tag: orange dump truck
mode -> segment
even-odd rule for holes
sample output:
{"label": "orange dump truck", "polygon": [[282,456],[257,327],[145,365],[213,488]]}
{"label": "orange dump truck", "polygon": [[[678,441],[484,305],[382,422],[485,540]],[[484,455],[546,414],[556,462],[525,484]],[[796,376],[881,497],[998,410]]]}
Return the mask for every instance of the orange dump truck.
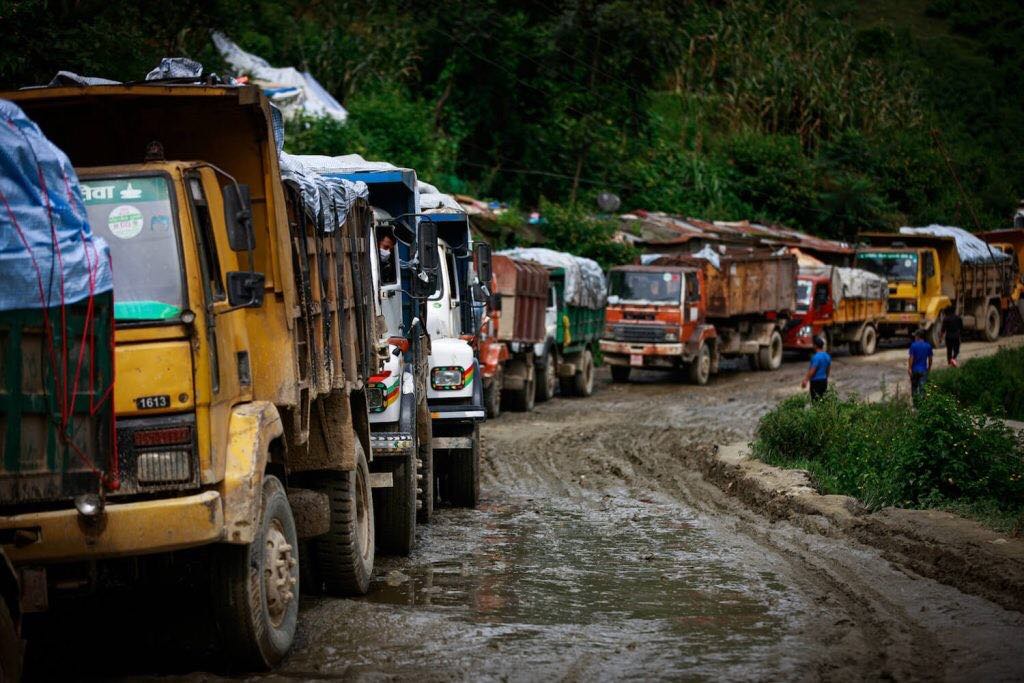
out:
{"label": "orange dump truck", "polygon": [[783,331],[795,308],[796,258],[791,255],[743,252],[714,256],[713,260],[688,255],[659,257],[652,264],[616,267],[611,270],[605,328],[600,348],[615,381],[627,381],[632,369],[668,370],[686,369],[692,383],[704,384],[717,372],[721,358],[747,356],[755,369],[774,370],[781,366],[783,355]]}
{"label": "orange dump truck", "polygon": [[886,314],[887,284],[885,279],[864,270],[826,266],[801,268],[796,282],[796,314],[787,325],[784,336],[786,349],[808,351],[813,350],[815,337],[825,338],[827,348],[832,349],[841,344],[849,344],[850,352],[855,355],[872,355],[876,349],[878,337],[878,326]]}
{"label": "orange dump truck", "polygon": [[539,264],[496,254],[492,257],[493,279],[491,300],[480,346],[480,359],[484,381],[484,401],[489,417],[497,417],[503,405],[511,410],[532,411],[537,393],[534,351],[534,345],[544,342],[546,332],[545,317],[549,287],[549,277],[547,268]]}

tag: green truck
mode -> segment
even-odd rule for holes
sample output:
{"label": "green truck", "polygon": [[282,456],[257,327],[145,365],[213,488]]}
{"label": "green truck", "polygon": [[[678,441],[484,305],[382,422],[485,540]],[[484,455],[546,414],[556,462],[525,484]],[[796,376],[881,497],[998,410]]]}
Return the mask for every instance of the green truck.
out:
{"label": "green truck", "polygon": [[[586,397],[593,393],[595,367],[600,364],[599,341],[604,325],[604,309],[607,293],[606,279],[600,265],[593,260],[544,248],[515,248],[500,253],[514,258],[541,264],[549,270],[550,286],[545,316],[546,340],[534,345],[534,375],[526,380],[534,385],[533,399],[539,402],[547,401],[555,395]],[[510,378],[505,377],[506,388]]]}

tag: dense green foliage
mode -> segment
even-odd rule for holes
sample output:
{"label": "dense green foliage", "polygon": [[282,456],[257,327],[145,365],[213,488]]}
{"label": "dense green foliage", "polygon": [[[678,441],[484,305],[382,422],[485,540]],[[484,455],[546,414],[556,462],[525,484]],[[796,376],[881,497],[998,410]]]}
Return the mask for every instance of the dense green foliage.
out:
{"label": "dense green foliage", "polygon": [[983,413],[1018,420],[1024,420],[1024,347],[1001,350],[993,356],[970,359],[955,369],[944,369],[932,373],[929,382],[937,389],[956,398],[961,404],[969,406]]}
{"label": "dense green foliage", "polygon": [[[222,74],[224,66],[207,39],[209,29],[218,29],[271,63],[308,69],[351,110],[346,126],[306,121],[291,126],[289,149],[330,154],[354,152],[417,168],[422,176],[449,191],[463,190],[533,208],[544,206],[557,239],[578,229],[577,212],[553,207],[580,203],[602,189],[619,193],[625,209],[648,208],[718,219],[748,218],[782,222],[826,235],[849,237],[861,229],[939,222],[992,228],[1004,225],[1023,188],[1024,148],[1024,9],[1014,0],[906,0],[902,2],[826,0],[732,0],[728,2],[627,2],[623,0],[457,0],[447,3],[332,0],[183,0],[172,3],[133,3],[96,0],[9,0],[0,11],[0,85],[47,82],[59,68],[127,80],[140,79],[163,55],[188,54]],[[954,168],[965,190],[960,191],[949,169]]]}
{"label": "dense green foliage", "polygon": [[1000,511],[1002,520],[1010,525],[1024,523],[1024,449],[1009,429],[972,409],[960,406],[953,397],[941,391],[929,390],[915,411],[906,400],[867,403],[857,399],[841,400],[831,391],[822,401],[809,404],[803,395],[789,398],[761,419],[753,446],[754,455],[765,462],[782,466],[806,468],[824,491],[855,496],[872,509],[888,506],[911,507],[956,507],[962,511]]}

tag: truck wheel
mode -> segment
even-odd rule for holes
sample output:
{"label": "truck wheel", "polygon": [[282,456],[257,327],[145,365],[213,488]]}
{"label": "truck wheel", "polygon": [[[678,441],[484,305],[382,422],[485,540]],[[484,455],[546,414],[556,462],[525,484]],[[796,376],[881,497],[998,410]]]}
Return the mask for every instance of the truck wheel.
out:
{"label": "truck wheel", "polygon": [[432,437],[432,421],[425,401],[418,410],[422,415],[418,419],[417,457],[416,461],[417,469],[417,523],[425,524],[429,523],[434,509],[435,487],[435,474]]}
{"label": "truck wheel", "polygon": [[995,342],[999,338],[1001,326],[1001,317],[999,312],[995,307],[990,305],[986,313],[984,336],[985,340],[989,342]]}
{"label": "truck wheel", "polygon": [[929,342],[933,348],[940,348],[943,346],[944,338],[942,330],[941,318],[938,318],[928,330],[926,335]]}
{"label": "truck wheel", "polygon": [[697,355],[688,367],[688,377],[690,382],[697,385],[702,386],[706,385],[710,377],[711,363],[711,354],[706,344],[702,344]]}
{"label": "truck wheel", "polygon": [[486,412],[488,418],[497,418],[501,412],[501,404],[503,377],[503,370],[499,364],[491,380],[490,385],[485,385],[483,392]]}
{"label": "truck wheel", "polygon": [[373,509],[367,462],[361,445],[356,441],[357,466],[353,471],[324,474],[316,484],[316,489],[328,494],[331,508],[331,527],[328,533],[314,540],[312,554],[317,564],[316,573],[325,592],[332,595],[367,594],[373,567],[375,547]]}
{"label": "truck wheel", "polygon": [[21,680],[23,665],[23,644],[18,634],[14,619],[5,600],[0,597],[0,681],[11,681],[16,682]]}
{"label": "truck wheel", "polygon": [[580,365],[574,378],[574,394],[580,397],[588,397],[593,394],[594,384],[594,374],[595,370],[594,366],[592,352],[588,349],[584,349],[580,356]]}
{"label": "truck wheel", "polygon": [[629,381],[631,370],[631,366],[611,365],[610,368],[612,380],[617,383],[624,383]]}
{"label": "truck wheel", "polygon": [[534,409],[536,394],[534,368],[532,362],[524,362],[526,377],[523,381],[523,386],[519,389],[503,389],[502,396],[503,406],[513,411],[520,412],[530,412]]}
{"label": "truck wheel", "polygon": [[252,543],[242,546],[224,544],[214,548],[212,572],[218,624],[225,642],[228,659],[235,668],[254,669],[267,669],[277,664],[290,649],[296,631],[299,597],[298,539],[292,514],[284,487],[275,476],[264,477],[259,518]]}
{"label": "truck wheel", "polygon": [[777,330],[773,331],[768,344],[758,350],[758,357],[757,362],[760,370],[773,371],[779,369],[781,366],[783,358],[783,343],[781,335]]}
{"label": "truck wheel", "polygon": [[545,402],[554,397],[558,385],[557,368],[557,363],[554,351],[550,349],[544,356],[543,362],[536,366],[536,375],[537,380],[536,397],[536,402]]}
{"label": "truck wheel", "polygon": [[858,345],[860,354],[869,356],[874,354],[877,349],[877,343],[878,339],[877,332],[873,326],[867,326],[862,333],[860,341]]}
{"label": "truck wheel", "polygon": [[403,458],[393,458],[383,459],[387,471],[392,474],[393,487],[378,489],[373,497],[375,533],[378,549],[384,553],[406,557],[410,554],[415,543],[415,534],[417,514],[417,458],[414,452]]}
{"label": "truck wheel", "polygon": [[453,450],[449,452],[448,482],[448,497],[452,505],[456,507],[475,508],[479,500],[480,478],[480,434],[479,425],[474,425],[472,436],[472,448]]}

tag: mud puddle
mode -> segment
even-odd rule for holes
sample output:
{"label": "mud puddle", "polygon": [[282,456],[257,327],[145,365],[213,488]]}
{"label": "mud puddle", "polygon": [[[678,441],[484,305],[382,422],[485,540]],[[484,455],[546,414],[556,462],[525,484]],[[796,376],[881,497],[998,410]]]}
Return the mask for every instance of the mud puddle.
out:
{"label": "mud puddle", "polygon": [[[552,677],[675,678],[682,676],[750,676],[755,661],[761,674],[769,651],[777,652],[789,618],[802,608],[769,571],[754,571],[744,557],[746,550],[709,531],[691,511],[667,499],[636,500],[622,491],[571,499],[498,494],[475,511],[446,511],[420,535],[419,552],[410,559],[382,561],[370,595],[354,601],[312,600],[303,612],[296,650],[276,674],[317,676],[385,674],[422,677],[527,680]],[[378,622],[386,631],[369,634],[376,647],[359,647],[352,634]]]}

